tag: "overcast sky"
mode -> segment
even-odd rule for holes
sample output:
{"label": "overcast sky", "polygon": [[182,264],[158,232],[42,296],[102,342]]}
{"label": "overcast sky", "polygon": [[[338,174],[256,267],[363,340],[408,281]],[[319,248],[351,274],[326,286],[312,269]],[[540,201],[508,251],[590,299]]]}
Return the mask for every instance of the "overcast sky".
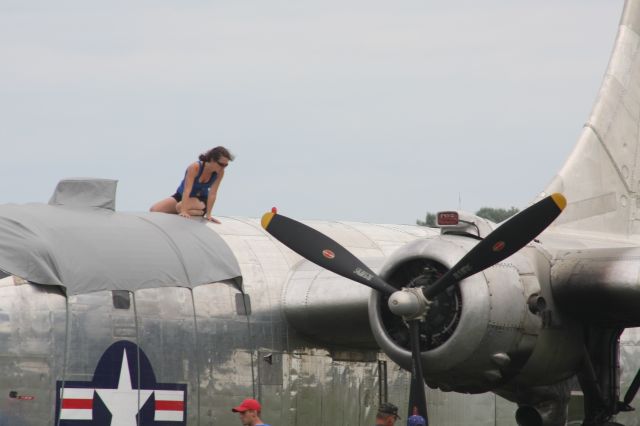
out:
{"label": "overcast sky", "polygon": [[414,223],[428,211],[462,208],[472,212],[483,206],[522,208],[547,185],[570,151],[589,114],[609,58],[623,4],[621,0],[458,1],[454,2],[369,0],[173,1],[0,0],[0,141],[2,148],[0,202],[46,202],[60,178],[86,176],[119,179],[117,210],[147,210],[152,203],[175,192],[187,165],[208,148],[223,144],[237,156],[225,175],[213,214],[258,217],[275,204],[283,214],[302,219],[336,219],[385,223]]}

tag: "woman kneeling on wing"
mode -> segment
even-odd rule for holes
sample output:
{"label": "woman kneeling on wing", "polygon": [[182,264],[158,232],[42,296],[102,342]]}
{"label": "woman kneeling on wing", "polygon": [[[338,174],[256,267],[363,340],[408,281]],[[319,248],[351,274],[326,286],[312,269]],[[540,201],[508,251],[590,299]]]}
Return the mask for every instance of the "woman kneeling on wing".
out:
{"label": "woman kneeling on wing", "polygon": [[178,214],[184,217],[203,216],[208,220],[217,223],[221,223],[210,215],[216,198],[217,191],[224,175],[225,169],[234,158],[226,148],[218,146],[199,156],[199,162],[192,163],[187,169],[184,177],[175,194],[154,204],[150,209],[151,212],[160,212]]}

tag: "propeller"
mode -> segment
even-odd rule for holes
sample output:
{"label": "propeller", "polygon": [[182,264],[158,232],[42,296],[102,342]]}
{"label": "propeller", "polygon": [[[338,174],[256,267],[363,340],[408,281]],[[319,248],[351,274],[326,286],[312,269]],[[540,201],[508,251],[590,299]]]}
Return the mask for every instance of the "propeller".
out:
{"label": "propeller", "polygon": [[450,286],[495,264],[507,258],[525,246],[537,236],[553,222],[566,206],[566,199],[561,193],[555,193],[534,204],[507,220],[482,240],[472,249],[432,286],[425,290],[424,294],[427,299],[433,298]]}
{"label": "propeller", "polygon": [[292,219],[277,213],[275,209],[263,215],[261,223],[264,229],[286,246],[308,260],[339,275],[360,283],[390,296],[388,301],[390,310],[404,319],[409,327],[412,358],[412,369],[409,413],[417,413],[427,419],[426,400],[420,356],[420,333],[419,322],[425,320],[431,300],[452,285],[497,263],[510,256],[525,246],[553,222],[566,206],[566,199],[561,193],[554,193],[527,208],[503,223],[475,246],[446,273],[428,288],[420,287],[397,289],[386,282],[349,251],[334,240],[310,227]]}
{"label": "propeller", "polygon": [[[324,268],[344,277],[360,283],[388,295],[400,293],[396,288],[387,283],[348,250],[334,240],[314,229],[290,218],[277,214],[273,208],[272,212],[264,214],[261,221],[262,227],[282,243],[306,259]],[[420,415],[427,419],[426,397],[420,358],[419,319],[408,320],[411,338],[412,366],[409,412]]]}
{"label": "propeller", "polygon": [[261,222],[262,227],[282,243],[306,259],[328,270],[386,294],[392,294],[398,290],[384,281],[367,266],[340,244],[327,236],[306,225],[285,216],[279,215],[272,211],[263,215]]}
{"label": "propeller", "polygon": [[408,321],[410,332],[410,341],[412,356],[411,387],[410,389],[409,406],[407,416],[416,415],[420,415],[427,420],[427,411],[426,396],[424,384],[424,377],[420,360],[420,328],[419,320]]}
{"label": "propeller", "polygon": [[635,409],[630,405],[637,393],[640,388],[640,371],[639,369],[634,378],[631,384],[624,397],[623,401],[619,403],[619,407],[620,411],[632,411]]}

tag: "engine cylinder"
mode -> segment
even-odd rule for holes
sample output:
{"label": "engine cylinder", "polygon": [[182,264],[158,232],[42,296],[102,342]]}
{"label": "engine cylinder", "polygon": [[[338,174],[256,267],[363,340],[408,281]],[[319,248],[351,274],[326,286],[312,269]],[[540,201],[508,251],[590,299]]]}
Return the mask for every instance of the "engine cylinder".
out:
{"label": "engine cylinder", "polygon": [[[462,392],[478,393],[494,389],[517,374],[532,353],[542,324],[540,317],[529,310],[528,299],[541,289],[532,268],[524,256],[516,254],[506,261],[462,281],[434,298],[425,322],[421,327],[421,343],[423,367],[426,381],[431,387]],[[408,244],[394,254],[381,270],[381,276],[395,287],[428,286],[450,268],[476,244],[477,240],[459,236],[443,236],[436,238],[419,240]],[[406,327],[400,318],[388,311],[387,297],[373,291],[369,304],[370,321],[375,339],[388,356],[403,367],[409,369],[411,357]]]}

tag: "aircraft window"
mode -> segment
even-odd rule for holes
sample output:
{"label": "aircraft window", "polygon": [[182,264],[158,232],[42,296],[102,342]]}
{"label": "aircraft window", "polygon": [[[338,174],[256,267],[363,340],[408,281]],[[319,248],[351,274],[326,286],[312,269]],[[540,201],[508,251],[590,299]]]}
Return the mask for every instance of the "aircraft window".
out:
{"label": "aircraft window", "polygon": [[126,310],[130,309],[130,295],[129,291],[123,290],[113,290],[112,295],[113,305],[115,309],[121,309]]}
{"label": "aircraft window", "polygon": [[246,316],[251,315],[251,303],[250,296],[247,294],[238,293],[235,295],[236,311],[237,315],[242,315]]}

